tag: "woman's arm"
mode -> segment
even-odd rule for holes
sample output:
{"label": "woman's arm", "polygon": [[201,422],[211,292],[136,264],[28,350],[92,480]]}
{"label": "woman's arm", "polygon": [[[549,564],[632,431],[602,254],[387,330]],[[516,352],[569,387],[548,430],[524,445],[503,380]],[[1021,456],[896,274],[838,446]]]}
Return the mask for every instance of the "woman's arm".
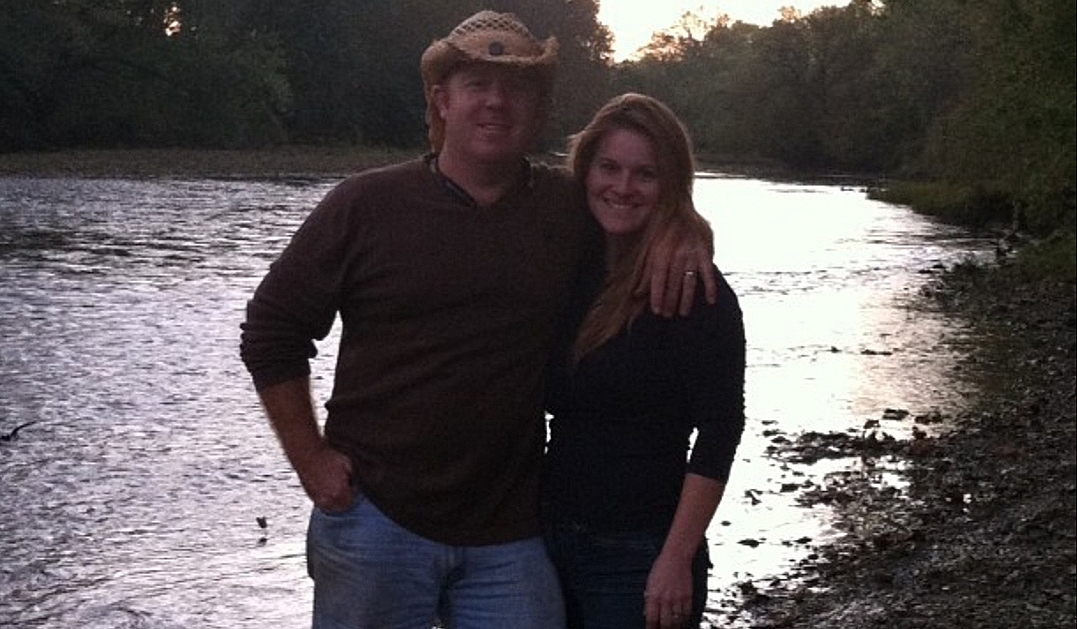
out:
{"label": "woman's arm", "polygon": [[688,472],[685,478],[673,522],[662,549],[649,574],[645,594],[645,607],[646,625],[648,629],[678,627],[686,620],[692,609],[692,561],[704,538],[704,534],[721,500],[725,484],[715,479]]}
{"label": "woman's arm", "polygon": [[677,327],[675,350],[678,356],[679,374],[691,396],[687,418],[698,431],[674,518],[662,549],[649,574],[645,607],[648,629],[680,627],[690,613],[692,606],[692,560],[704,538],[704,534],[721,500],[735,452],[744,427],[744,396],[745,342],[742,315],[735,295],[719,272],[712,267],[718,282],[718,303],[712,307],[697,301],[691,317],[674,323]]}

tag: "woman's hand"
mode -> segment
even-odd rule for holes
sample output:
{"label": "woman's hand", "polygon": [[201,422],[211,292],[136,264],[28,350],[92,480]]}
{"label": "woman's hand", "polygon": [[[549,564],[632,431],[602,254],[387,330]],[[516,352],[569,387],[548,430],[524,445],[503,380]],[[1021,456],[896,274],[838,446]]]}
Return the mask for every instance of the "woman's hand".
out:
{"label": "woman's hand", "polygon": [[645,593],[645,613],[647,629],[679,629],[687,621],[692,609],[692,558],[673,557],[672,553],[662,552],[656,560],[648,576]]}
{"label": "woman's hand", "polygon": [[704,533],[721,499],[724,488],[723,482],[688,472],[685,478],[674,519],[661,551],[653,564],[647,580],[645,592],[645,612],[647,629],[679,629],[688,619],[691,613],[693,601],[693,585],[692,564],[701,544],[705,543]]}

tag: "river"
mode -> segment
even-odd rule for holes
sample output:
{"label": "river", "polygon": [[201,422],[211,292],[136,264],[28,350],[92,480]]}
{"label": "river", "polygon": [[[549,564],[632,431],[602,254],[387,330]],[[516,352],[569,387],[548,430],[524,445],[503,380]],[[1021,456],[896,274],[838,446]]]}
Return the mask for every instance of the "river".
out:
{"label": "river", "polygon": [[[309,504],[268,428],[237,352],[239,327],[246,301],[270,263],[317,200],[335,184],[334,180],[249,181],[7,178],[0,178],[0,436],[29,421],[13,440],[0,442],[0,626],[96,629],[145,628],[296,628],[308,626],[311,589],[304,567],[304,536]],[[708,619],[716,623],[732,622],[731,590],[779,575],[833,535],[825,509],[798,507],[789,486],[856,463],[842,460],[807,466],[789,465],[767,454],[773,439],[809,431],[845,431],[880,418],[887,407],[922,412],[960,400],[962,393],[951,378],[956,352],[941,342],[949,332],[941,317],[911,304],[932,267],[986,254],[991,244],[895,206],[868,200],[862,187],[785,183],[701,173],[696,185],[696,206],[711,222],[716,235],[716,261],[741,299],[748,341],[747,426],[727,492],[708,534],[714,566]],[[335,330],[313,364],[315,395],[325,401],[334,359]]]}

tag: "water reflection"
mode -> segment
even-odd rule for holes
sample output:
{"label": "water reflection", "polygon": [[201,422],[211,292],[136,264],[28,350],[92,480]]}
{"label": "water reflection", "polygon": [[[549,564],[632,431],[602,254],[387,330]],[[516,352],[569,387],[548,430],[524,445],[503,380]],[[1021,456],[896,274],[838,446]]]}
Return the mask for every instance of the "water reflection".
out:
{"label": "water reflection", "polygon": [[[153,181],[0,178],[0,433],[32,420],[16,441],[0,444],[0,624],[24,627],[306,627],[310,596],[302,554],[308,504],[264,420],[237,353],[238,327],[247,297],[308,210],[335,182]],[[826,470],[780,464],[764,456],[775,432],[844,430],[897,405],[923,412],[957,395],[945,377],[947,353],[935,347],[943,324],[928,314],[899,308],[902,298],[915,293],[924,267],[953,261],[984,246],[891,206],[867,201],[862,191],[713,177],[697,182],[697,205],[715,226],[718,262],[741,297],[749,340],[748,427],[726,496],[711,531],[715,615],[724,589],[738,581],[774,574],[811,549],[802,539],[826,536],[825,519],[793,506],[793,493],[780,490]],[[315,390],[324,400],[332,367],[334,332],[315,363]],[[255,521],[267,517],[265,532]]]}

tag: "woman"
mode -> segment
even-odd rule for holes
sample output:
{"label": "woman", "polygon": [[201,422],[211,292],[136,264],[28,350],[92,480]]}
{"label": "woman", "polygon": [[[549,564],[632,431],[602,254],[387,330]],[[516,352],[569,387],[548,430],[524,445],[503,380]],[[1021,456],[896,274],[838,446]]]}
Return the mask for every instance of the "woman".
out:
{"label": "woman", "polygon": [[[705,601],[709,561],[704,534],[720,500],[743,426],[744,335],[737,297],[718,273],[719,299],[710,306],[698,292],[690,316],[667,319],[652,315],[634,290],[653,242],[660,240],[673,217],[695,214],[691,198],[694,166],[690,143],[682,124],[666,106],[647,96],[627,93],[608,102],[573,140],[568,160],[577,179],[585,184],[589,208],[605,234],[605,263],[591,279],[550,364],[546,405],[553,418],[543,478],[544,525],[547,547],[561,577],[570,628],[698,628]],[[687,455],[693,429],[697,431],[690,459]],[[684,281],[694,285],[696,278],[689,272]]]}

